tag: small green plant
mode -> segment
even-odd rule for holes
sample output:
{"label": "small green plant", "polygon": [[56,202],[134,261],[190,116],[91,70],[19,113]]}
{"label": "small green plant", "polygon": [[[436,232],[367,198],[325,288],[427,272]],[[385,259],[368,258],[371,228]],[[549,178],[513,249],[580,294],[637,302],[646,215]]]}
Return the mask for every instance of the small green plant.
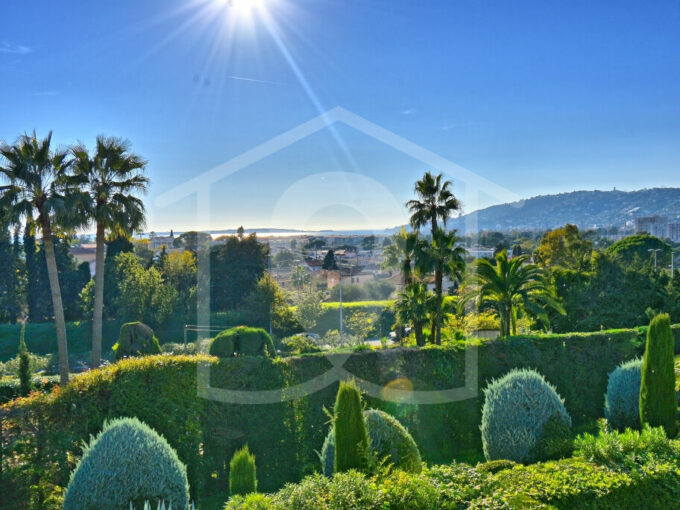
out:
{"label": "small green plant", "polygon": [[26,326],[24,322],[22,326],[18,353],[19,357],[19,362],[18,375],[20,382],[20,395],[25,396],[29,394],[32,389],[32,373],[30,365],[30,356],[25,341],[25,332]]}
{"label": "small green plant", "polygon": [[250,453],[247,445],[236,451],[230,462],[229,485],[230,495],[246,495],[257,491],[257,487],[255,457]]}
{"label": "small green plant", "polygon": [[163,501],[177,508],[186,508],[189,498],[189,488],[186,469],[166,440],[147,425],[135,418],[118,418],[104,424],[103,430],[84,447],[83,455],[72,474],[66,492],[63,506],[64,510],[99,509],[126,509],[131,504],[135,507],[141,507],[145,501]]}
{"label": "small green plant", "polygon": [[647,339],[642,367],[639,403],[641,423],[648,424],[653,427],[662,426],[665,430],[668,437],[674,437],[677,433],[677,399],[675,391],[674,354],[674,339],[670,324],[670,318],[668,314],[660,314],[651,321],[647,334]]}
{"label": "small green plant", "polygon": [[[563,401],[554,388],[539,374],[533,370],[517,369],[511,371],[500,379],[492,381],[484,391],[485,398],[482,414],[481,430],[484,453],[487,460],[508,459],[521,464],[543,459],[544,455],[554,454],[554,444],[549,452],[545,452],[546,444],[540,444],[546,432],[546,426],[563,429],[554,422],[563,421],[567,430],[571,425],[571,419],[566,410]],[[553,424],[547,423],[552,419]]]}
{"label": "small green plant", "polygon": [[117,361],[125,357],[149,355],[154,354],[160,354],[162,351],[158,340],[155,336],[153,330],[148,326],[140,322],[131,322],[131,323],[122,324],[118,341],[113,347],[115,354],[115,360]]}
{"label": "small green plant", "polygon": [[642,359],[634,359],[621,364],[610,374],[605,397],[604,414],[610,425],[619,430],[627,428],[640,429],[640,413],[639,409]]}
{"label": "small green plant", "polygon": [[368,438],[363,415],[361,395],[354,380],[346,382],[340,382],[335,404],[333,421],[335,436],[335,455],[334,468],[335,473],[347,471],[351,469],[366,470],[368,466]]}

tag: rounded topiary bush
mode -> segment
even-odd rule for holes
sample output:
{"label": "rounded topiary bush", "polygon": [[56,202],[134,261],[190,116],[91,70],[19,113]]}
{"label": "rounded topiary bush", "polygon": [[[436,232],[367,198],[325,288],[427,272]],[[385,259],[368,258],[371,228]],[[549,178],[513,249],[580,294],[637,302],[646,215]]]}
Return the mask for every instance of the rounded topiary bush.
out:
{"label": "rounded topiary bush", "polygon": [[520,369],[511,371],[500,379],[492,381],[484,391],[485,399],[483,408],[481,429],[484,453],[487,460],[507,459],[515,462],[524,463],[540,460],[541,443],[547,423],[553,428],[557,420],[562,421],[567,427],[571,427],[571,419],[566,410],[563,401],[554,388],[538,373],[532,370]]}
{"label": "rounded topiary bush", "polygon": [[605,397],[604,414],[611,426],[620,430],[627,428],[640,429],[639,397],[640,393],[642,360],[636,359],[622,363],[610,374]]}
{"label": "rounded topiary bush", "polygon": [[156,338],[152,329],[148,326],[140,322],[132,322],[121,325],[121,328],[118,341],[113,347],[115,354],[115,360],[117,361],[125,357],[146,355],[159,354],[162,352],[158,339]]}
{"label": "rounded topiary bush", "polygon": [[[370,448],[378,462],[384,461],[406,472],[416,473],[420,472],[422,467],[420,453],[416,444],[409,432],[392,416],[382,411],[370,409],[363,412]],[[324,441],[321,452],[321,459],[324,475],[331,477],[334,472],[335,434],[332,426]]]}
{"label": "rounded topiary bush", "polygon": [[131,502],[134,507],[142,507],[145,501],[163,501],[177,508],[186,508],[189,497],[189,488],[185,466],[179,460],[176,453],[165,439],[148,426],[136,418],[119,418],[104,424],[102,431],[85,446],[83,455],[71,477],[64,500],[64,510],[96,509],[101,510],[128,510]]}
{"label": "rounded topiary bush", "polygon": [[231,357],[235,354],[251,356],[265,356],[276,357],[276,350],[272,338],[264,329],[243,326],[239,326],[222,331],[218,334],[212,342],[209,350],[210,354],[223,358]]}

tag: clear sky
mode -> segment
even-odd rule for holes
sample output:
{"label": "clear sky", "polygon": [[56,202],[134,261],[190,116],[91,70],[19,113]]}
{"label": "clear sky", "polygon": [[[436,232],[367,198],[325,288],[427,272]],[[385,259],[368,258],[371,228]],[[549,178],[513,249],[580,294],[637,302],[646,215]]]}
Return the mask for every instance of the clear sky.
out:
{"label": "clear sky", "polygon": [[[345,125],[321,131],[212,184],[207,210],[194,195],[161,207],[158,197],[191,179],[338,105],[522,197],[580,189],[634,189],[657,186],[680,186],[680,1],[641,1],[329,0],[261,0],[252,10],[245,0],[117,0],[113,2],[62,0],[1,0],[0,33],[0,140],[11,142],[22,132],[36,129],[41,136],[51,129],[60,145],[80,141],[91,145],[99,133],[130,138],[135,150],[147,159],[152,188],[147,198],[151,230],[259,227],[336,228],[378,228],[402,224],[407,216],[401,206],[410,196],[413,182],[428,166]],[[466,212],[501,200],[484,194],[464,204]],[[455,191],[466,187],[454,174]]]}

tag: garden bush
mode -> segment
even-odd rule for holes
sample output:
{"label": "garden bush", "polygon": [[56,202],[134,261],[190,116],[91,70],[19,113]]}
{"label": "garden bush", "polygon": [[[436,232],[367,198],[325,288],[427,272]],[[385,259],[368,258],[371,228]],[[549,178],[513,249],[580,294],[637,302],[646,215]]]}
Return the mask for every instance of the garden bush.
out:
{"label": "garden bush", "polygon": [[[378,463],[385,463],[403,471],[412,472],[420,472],[422,465],[420,453],[416,444],[409,432],[393,417],[383,411],[372,409],[363,412],[371,452]],[[323,444],[320,456],[324,475],[331,477],[334,472],[335,435],[332,426]]]}
{"label": "garden bush", "polygon": [[647,334],[647,339],[641,374],[640,401],[640,421],[655,426],[662,426],[670,437],[675,437],[677,430],[677,399],[675,389],[674,352],[673,354],[674,342],[668,314],[660,314],[651,321]]}
{"label": "garden bush", "polygon": [[257,486],[255,457],[251,454],[247,445],[235,453],[230,462],[229,483],[230,495],[246,495],[257,491]]}
{"label": "garden bush", "polygon": [[299,334],[283,339],[282,342],[282,351],[288,355],[295,355],[321,352],[321,349],[313,338],[303,334]]}
{"label": "garden bush", "polygon": [[64,499],[64,510],[126,510],[130,504],[143,505],[145,501],[161,500],[178,508],[185,508],[189,500],[189,489],[185,467],[179,460],[176,453],[162,436],[136,418],[119,418],[105,424],[100,434],[92,439],[83,449],[83,455],[72,474]]}
{"label": "garden bush", "polygon": [[213,341],[210,347],[210,354],[223,358],[227,358],[237,354],[252,356],[263,356],[276,357],[276,350],[273,341],[269,334],[263,329],[244,326],[239,326],[222,331],[218,334]]}
{"label": "garden bush", "polygon": [[354,381],[340,383],[334,408],[333,424],[335,439],[334,472],[343,472],[352,469],[365,470],[368,466],[368,438],[362,411],[362,402],[360,392]]}
{"label": "garden bush", "polygon": [[500,379],[492,381],[484,391],[485,400],[482,412],[481,428],[484,454],[488,460],[506,459],[522,463],[531,462],[540,459],[539,443],[544,434],[544,428],[551,418],[562,421],[571,427],[571,419],[565,408],[562,400],[553,386],[546,382],[543,376],[532,370],[520,369],[513,370]]}
{"label": "garden bush", "polygon": [[640,414],[639,407],[642,359],[635,359],[623,363],[616,368],[610,375],[605,397],[604,416],[612,426],[620,430],[627,428],[640,429]]}
{"label": "garden bush", "polygon": [[152,329],[148,326],[140,322],[131,322],[122,325],[118,341],[113,347],[116,361],[126,357],[157,354],[161,354],[161,348],[157,338],[156,338]]}

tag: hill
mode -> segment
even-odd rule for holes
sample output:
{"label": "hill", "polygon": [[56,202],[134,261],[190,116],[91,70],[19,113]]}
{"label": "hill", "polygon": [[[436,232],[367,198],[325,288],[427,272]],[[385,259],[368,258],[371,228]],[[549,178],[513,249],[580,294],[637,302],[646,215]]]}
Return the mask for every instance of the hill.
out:
{"label": "hill", "polygon": [[660,215],[675,219],[680,218],[680,188],[652,188],[629,192],[616,190],[608,191],[580,191],[550,195],[543,195],[516,202],[493,206],[470,213],[450,221],[450,226],[461,231],[473,232],[484,230],[499,230],[503,231],[519,229],[536,230],[552,229],[570,222],[582,229],[599,227],[622,226],[638,217]]}

